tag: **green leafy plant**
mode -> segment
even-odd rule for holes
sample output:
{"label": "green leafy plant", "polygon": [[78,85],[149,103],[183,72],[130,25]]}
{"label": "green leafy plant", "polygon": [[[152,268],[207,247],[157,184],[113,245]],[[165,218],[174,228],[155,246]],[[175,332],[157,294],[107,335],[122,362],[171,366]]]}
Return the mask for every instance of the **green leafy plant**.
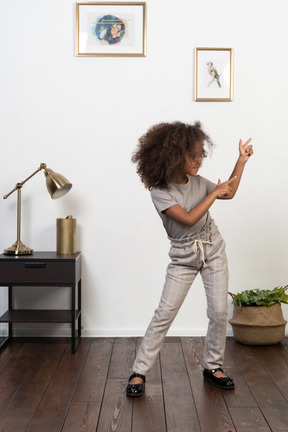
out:
{"label": "green leafy plant", "polygon": [[278,286],[272,290],[259,290],[261,289],[248,290],[235,294],[228,293],[233,297],[232,303],[237,306],[247,307],[256,306],[270,306],[280,302],[283,303],[288,304],[288,295],[284,293],[288,286],[284,288],[282,286]]}

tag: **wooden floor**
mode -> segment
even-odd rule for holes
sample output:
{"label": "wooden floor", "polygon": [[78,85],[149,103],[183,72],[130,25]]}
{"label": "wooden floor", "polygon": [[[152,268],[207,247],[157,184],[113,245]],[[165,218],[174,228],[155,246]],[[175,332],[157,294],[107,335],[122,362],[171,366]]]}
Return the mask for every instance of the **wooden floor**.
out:
{"label": "wooden floor", "polygon": [[242,345],[227,337],[225,369],[234,380],[236,385],[235,391],[220,390],[202,381],[203,338],[186,337],[182,338],[167,338],[147,383],[145,396],[134,400],[125,397],[126,383],[139,341],[135,338],[82,338],[76,354],[71,354],[69,339],[13,339],[0,350],[0,432],[137,432],[155,431],[160,432],[249,432],[288,431],[288,338],[278,345],[255,347]]}

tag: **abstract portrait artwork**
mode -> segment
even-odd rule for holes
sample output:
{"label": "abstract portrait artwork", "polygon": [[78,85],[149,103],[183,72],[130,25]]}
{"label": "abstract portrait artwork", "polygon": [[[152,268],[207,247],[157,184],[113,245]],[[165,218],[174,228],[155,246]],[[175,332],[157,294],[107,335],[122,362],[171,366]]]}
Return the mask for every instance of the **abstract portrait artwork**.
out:
{"label": "abstract portrait artwork", "polygon": [[146,3],[98,3],[76,3],[76,56],[146,56]]}
{"label": "abstract portrait artwork", "polygon": [[233,97],[233,90],[232,86],[233,76],[233,50],[230,48],[195,48],[195,101],[232,101]]}
{"label": "abstract portrait artwork", "polygon": [[117,17],[112,15],[104,15],[103,17],[99,17],[95,24],[90,31],[95,32],[96,39],[97,37],[99,41],[107,42],[110,45],[119,43],[123,38],[125,34],[125,29],[127,26],[124,21]]}

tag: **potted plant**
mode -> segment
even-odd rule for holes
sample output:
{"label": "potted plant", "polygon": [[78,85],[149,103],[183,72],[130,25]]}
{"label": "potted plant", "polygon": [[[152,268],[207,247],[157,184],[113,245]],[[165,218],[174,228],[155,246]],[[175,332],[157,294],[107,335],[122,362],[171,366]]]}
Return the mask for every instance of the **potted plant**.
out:
{"label": "potted plant", "polygon": [[229,293],[232,297],[234,306],[233,315],[229,322],[232,326],[235,340],[241,343],[249,345],[267,345],[279,343],[285,337],[285,326],[287,322],[283,317],[281,303],[288,304],[288,295],[284,292],[288,287],[279,286],[271,290],[264,290],[256,289],[243,291],[237,294]]}

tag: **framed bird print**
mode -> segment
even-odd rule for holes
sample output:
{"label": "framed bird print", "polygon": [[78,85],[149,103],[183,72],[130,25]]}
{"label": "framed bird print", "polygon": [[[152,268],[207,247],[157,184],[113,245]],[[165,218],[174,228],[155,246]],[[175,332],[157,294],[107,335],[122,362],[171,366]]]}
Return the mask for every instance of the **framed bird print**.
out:
{"label": "framed bird print", "polygon": [[90,3],[76,3],[76,56],[146,56],[146,2],[92,2]]}
{"label": "framed bird print", "polygon": [[233,101],[233,48],[195,48],[195,101]]}

